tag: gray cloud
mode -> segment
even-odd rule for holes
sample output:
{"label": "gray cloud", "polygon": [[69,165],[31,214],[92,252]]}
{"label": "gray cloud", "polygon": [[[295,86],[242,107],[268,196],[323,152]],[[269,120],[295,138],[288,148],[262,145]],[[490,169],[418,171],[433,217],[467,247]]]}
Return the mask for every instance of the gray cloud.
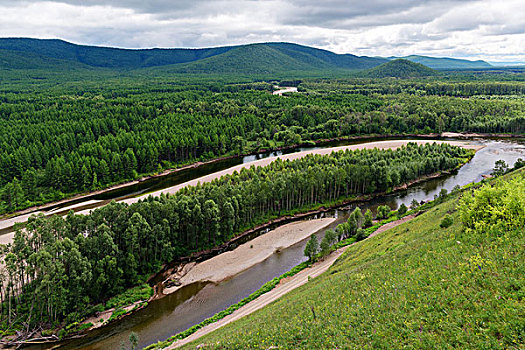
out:
{"label": "gray cloud", "polygon": [[268,41],[289,41],[331,50],[341,53],[352,53],[360,55],[398,55],[421,54],[492,59],[525,60],[522,45],[525,40],[525,8],[520,0],[327,0],[196,0],[189,1],[167,0],[146,1],[142,0],[115,0],[110,2],[102,0],[45,0],[0,0],[0,37],[23,36],[47,38],[60,38],[78,43],[138,48],[143,47],[195,47],[229,45]]}

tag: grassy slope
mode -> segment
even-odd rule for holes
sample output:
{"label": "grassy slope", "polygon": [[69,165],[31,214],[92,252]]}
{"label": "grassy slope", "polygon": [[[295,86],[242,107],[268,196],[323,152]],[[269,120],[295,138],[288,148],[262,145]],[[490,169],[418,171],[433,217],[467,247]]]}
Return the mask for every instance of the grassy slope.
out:
{"label": "grassy slope", "polygon": [[[411,221],[351,247],[340,261],[326,274],[297,289],[271,305],[243,319],[200,339],[186,348],[194,348],[199,343],[212,344],[205,348],[257,348],[266,349],[274,345],[280,349],[365,348],[453,348],[472,349],[519,348],[525,344],[525,301],[525,284],[523,280],[525,273],[525,236],[519,230],[497,237],[465,234],[459,221],[455,197]],[[451,213],[455,223],[447,229],[440,228],[439,224],[446,213]]]}

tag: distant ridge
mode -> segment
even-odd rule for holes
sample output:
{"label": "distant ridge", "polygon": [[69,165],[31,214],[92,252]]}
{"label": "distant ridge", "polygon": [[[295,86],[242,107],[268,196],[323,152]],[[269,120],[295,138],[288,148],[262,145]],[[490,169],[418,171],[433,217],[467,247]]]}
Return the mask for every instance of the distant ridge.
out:
{"label": "distant ridge", "polygon": [[[388,61],[382,58],[363,57],[347,54],[338,54],[328,51],[290,43],[267,43],[199,49],[125,49],[79,45],[56,39],[0,38],[0,67],[15,67],[21,65],[11,60],[20,57],[20,53],[28,54],[37,62],[48,61],[47,66],[53,65],[49,59],[55,59],[57,64],[67,61],[92,67],[119,69],[136,69],[156,67],[165,67],[172,72],[191,73],[264,73],[291,71],[332,70],[336,69],[359,70],[370,68]],[[25,62],[22,66],[27,66],[29,62]]]}
{"label": "distant ridge", "polygon": [[402,58],[413,62],[422,64],[433,69],[485,69],[493,67],[492,65],[485,61],[481,60],[472,61],[463,59],[459,59],[443,57],[434,57],[415,55],[410,55],[412,56],[390,58],[393,59]]}
{"label": "distant ridge", "polygon": [[206,73],[210,72],[233,73],[254,73],[259,74],[279,72],[302,71],[347,70],[362,70],[377,66],[388,61],[383,59],[356,56],[348,54],[340,55],[324,50],[288,43],[265,43],[263,44],[252,44],[235,47],[225,53],[188,63],[163,67],[159,69],[182,73]]}
{"label": "distant ridge", "polygon": [[211,56],[220,54],[228,51],[233,47],[228,47],[201,49],[140,49],[140,50],[80,45],[73,44],[62,40],[54,39],[7,38],[0,38],[0,49],[33,54],[38,56],[70,61],[80,63],[94,67],[134,69],[148,67],[182,63],[194,61]]}
{"label": "distant ridge", "polygon": [[[127,70],[152,69],[162,73],[186,73],[205,74],[209,73],[260,74],[292,72],[358,71],[372,68],[398,58],[388,58],[360,56],[349,54],[338,54],[325,50],[291,43],[281,42],[260,43],[243,45],[192,49],[174,48],[128,49],[73,44],[59,39],[0,38],[0,69],[40,69],[55,70],[88,69],[103,68],[113,70]],[[485,61],[474,61],[413,55],[402,58],[409,61],[422,64],[433,69],[489,69],[494,67]]]}
{"label": "distant ridge", "polygon": [[391,61],[374,68],[368,70],[364,72],[364,75],[368,77],[377,78],[395,77],[398,78],[412,78],[430,76],[437,75],[438,72],[430,68],[419,63],[417,63],[404,59],[396,59]]}

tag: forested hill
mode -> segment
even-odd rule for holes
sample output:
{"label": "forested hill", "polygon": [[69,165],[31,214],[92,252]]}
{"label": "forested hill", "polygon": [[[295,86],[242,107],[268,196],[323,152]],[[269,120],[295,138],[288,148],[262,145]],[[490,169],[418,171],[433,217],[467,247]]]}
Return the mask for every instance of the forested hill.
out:
{"label": "forested hill", "polygon": [[[40,66],[42,61],[46,62],[45,68],[49,68],[54,65],[63,67],[65,62],[70,62],[95,67],[126,69],[135,69],[164,66],[175,72],[219,73],[224,72],[240,73],[267,72],[277,72],[295,70],[319,70],[348,69],[357,70],[370,68],[388,61],[381,58],[363,57],[347,54],[336,54],[329,51],[288,43],[266,43],[224,47],[197,49],[145,49],[137,50],[78,45],[59,40],[48,40],[21,38],[5,38],[0,40],[0,68],[31,68],[30,62],[20,61],[20,53],[26,54]],[[49,59],[62,60],[53,62]]]}
{"label": "forested hill", "polygon": [[473,61],[461,59],[457,59],[445,57],[432,57],[416,55],[410,55],[412,56],[400,57],[413,62],[422,64],[433,69],[485,69],[490,68],[493,66],[486,61],[480,60]]}
{"label": "forested hill", "polygon": [[133,69],[147,67],[175,64],[195,61],[207,57],[223,53],[231,49],[233,47],[228,47],[204,49],[153,49],[137,50],[102,47],[78,45],[61,40],[51,39],[7,38],[2,38],[0,41],[0,49],[3,50],[27,54],[31,54],[43,58],[50,58],[85,64],[94,67],[119,68]]}
{"label": "forested hill", "polygon": [[0,49],[0,69],[52,69],[58,67],[62,67],[62,69],[93,69],[92,67],[78,62],[71,61],[49,57],[27,52],[21,52],[17,51]]}
{"label": "forested hill", "polygon": [[252,73],[259,74],[279,72],[327,70],[362,70],[377,66],[387,61],[381,58],[361,57],[348,54],[340,55],[327,51],[289,43],[268,43],[266,44],[259,44],[245,45],[233,48],[226,53],[189,63],[159,68],[168,72],[185,73],[206,73],[210,72],[233,73]]}
{"label": "forested hill", "polygon": [[364,73],[367,77],[380,78],[393,77],[400,78],[409,78],[431,76],[438,74],[438,72],[428,67],[418,63],[412,62],[408,60],[402,59],[397,59],[373,68]]}

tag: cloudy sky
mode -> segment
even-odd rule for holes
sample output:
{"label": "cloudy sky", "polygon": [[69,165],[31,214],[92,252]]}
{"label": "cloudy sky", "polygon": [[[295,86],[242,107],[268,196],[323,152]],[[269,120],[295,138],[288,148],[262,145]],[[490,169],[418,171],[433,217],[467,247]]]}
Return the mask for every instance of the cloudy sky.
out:
{"label": "cloudy sky", "polygon": [[41,1],[36,0],[0,0],[0,37],[60,38],[74,43],[132,48],[171,47],[203,47],[273,41],[293,42],[330,50],[339,53],[351,53],[361,55],[397,56],[415,54],[483,59],[494,61],[525,61],[525,0],[286,0],[117,0],[113,1],[95,0],[74,1],[70,0]]}

